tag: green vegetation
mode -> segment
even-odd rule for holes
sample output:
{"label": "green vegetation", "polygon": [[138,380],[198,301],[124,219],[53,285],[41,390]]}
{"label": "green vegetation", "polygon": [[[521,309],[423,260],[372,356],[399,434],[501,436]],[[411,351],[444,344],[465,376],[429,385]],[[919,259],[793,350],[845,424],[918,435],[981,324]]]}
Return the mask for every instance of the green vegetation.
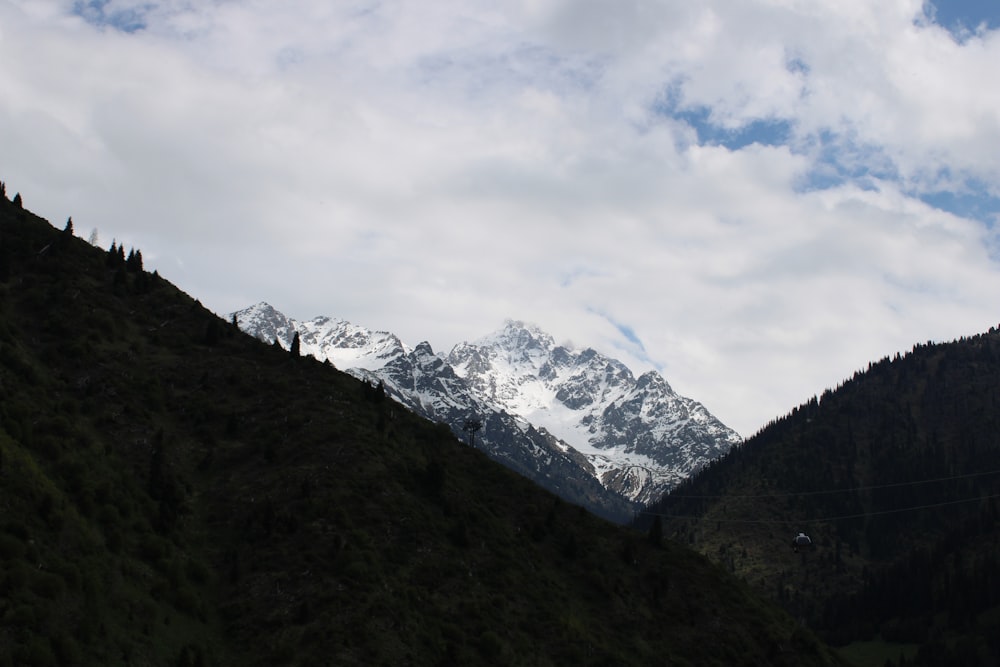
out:
{"label": "green vegetation", "polygon": [[843,647],[838,651],[843,658],[856,667],[883,667],[888,664],[904,664],[913,660],[919,647],[915,644],[894,644],[878,640],[874,641],[854,642]]}
{"label": "green vegetation", "polygon": [[454,439],[448,428],[421,420],[332,366],[253,340],[141,265],[141,254],[115,243],[104,253],[4,200],[0,201],[0,592],[0,665],[408,665],[471,664],[540,665],[810,665],[839,664],[839,659],[775,605],[763,602],[744,585],[687,548],[611,525],[557,499]]}
{"label": "green vegetation", "polygon": [[[651,512],[669,517],[664,532],[706,554],[783,606],[836,646],[866,640],[919,646],[914,655],[902,654],[907,665],[980,665],[1000,662],[1000,562],[995,558],[1000,542],[1000,332],[993,331],[945,344],[916,345],[909,354],[884,359],[769,425],[742,446],[677,489]],[[815,548],[794,553],[789,540],[801,529],[812,535]],[[899,652],[880,663],[897,664]]]}

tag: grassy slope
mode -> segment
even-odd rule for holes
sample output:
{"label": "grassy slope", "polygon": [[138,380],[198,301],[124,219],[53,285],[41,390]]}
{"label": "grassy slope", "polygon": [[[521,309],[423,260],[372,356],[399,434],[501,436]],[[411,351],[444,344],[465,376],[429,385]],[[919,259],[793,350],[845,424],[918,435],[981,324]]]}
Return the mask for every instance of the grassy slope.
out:
{"label": "grassy slope", "polygon": [[3,200],[0,204],[0,596],[0,665],[401,664],[795,664],[835,664],[826,649],[785,615],[695,553],[617,528],[553,497],[455,440],[446,429],[419,419],[327,365],[297,357],[244,336],[157,276],[119,266],[108,255]]}

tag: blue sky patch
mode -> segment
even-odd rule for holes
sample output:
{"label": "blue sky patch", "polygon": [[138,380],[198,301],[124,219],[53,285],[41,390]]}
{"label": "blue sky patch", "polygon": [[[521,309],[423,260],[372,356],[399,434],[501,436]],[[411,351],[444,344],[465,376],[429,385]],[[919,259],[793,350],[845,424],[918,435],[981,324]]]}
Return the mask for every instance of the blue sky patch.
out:
{"label": "blue sky patch", "polygon": [[922,194],[918,197],[929,205],[961,217],[980,221],[993,230],[1000,216],[1000,197],[991,194],[982,182],[971,181],[966,184],[966,189],[962,191],[946,190]]}
{"label": "blue sky patch", "polygon": [[622,336],[629,345],[624,344],[616,341],[611,342],[613,346],[662,371],[662,365],[654,361],[649,355],[641,339],[632,327],[616,320],[604,312],[592,308],[588,309],[602,318],[612,325]]}
{"label": "blue sky patch", "polygon": [[641,350],[645,350],[644,346],[641,340],[635,332],[634,329],[629,326],[615,321],[608,318],[609,322],[614,325],[617,330],[630,342],[637,346]]}
{"label": "blue sky patch", "polygon": [[879,181],[899,181],[899,174],[891,159],[877,146],[859,144],[846,137],[828,131],[819,133],[802,151],[815,153],[813,168],[804,176],[797,189],[800,193],[825,189],[851,183],[863,189],[877,189]]}
{"label": "blue sky patch", "polygon": [[672,116],[687,123],[696,131],[699,143],[703,145],[719,145],[731,150],[737,150],[753,144],[769,146],[786,145],[792,138],[792,125],[788,120],[778,118],[758,119],[737,128],[728,128],[711,123],[711,110],[705,106],[689,110],[675,111]]}
{"label": "blue sky patch", "polygon": [[[711,108],[706,106],[683,107],[682,82],[678,81],[669,86],[653,111],[685,123],[695,131],[699,145],[718,145],[734,151],[753,144],[772,146],[789,145],[794,152],[811,156],[812,166],[797,183],[796,192],[809,192],[833,188],[848,184],[867,190],[877,190],[883,182],[903,186],[903,181],[891,157],[878,145],[858,142],[849,135],[828,130],[808,137],[795,137],[793,122],[782,118],[759,119],[734,129],[713,123]],[[959,180],[960,185],[934,191],[914,190],[907,194],[936,208],[967,219],[977,220],[992,229],[1000,219],[1000,197],[994,195],[983,182]],[[641,343],[631,330],[605,316],[624,337],[641,348]],[[962,25],[978,14],[957,14],[953,11],[943,16]],[[996,24],[1000,15],[1000,0],[993,0],[991,7],[996,15],[988,20]],[[979,6],[987,3],[961,2],[957,6]],[[938,20],[945,20],[939,11]]]}
{"label": "blue sky patch", "polygon": [[146,28],[145,14],[155,5],[145,4],[139,7],[116,10],[107,8],[111,0],[79,0],[74,3],[73,13],[93,25],[100,27],[109,27],[127,33],[137,32]]}
{"label": "blue sky patch", "polygon": [[[726,127],[713,119],[711,107],[704,105],[685,105],[683,98],[683,78],[672,82],[666,87],[658,101],[652,106],[652,110],[657,114],[684,122],[696,132],[699,144],[722,146],[730,150],[737,150],[753,144],[769,146],[777,146],[789,144],[793,137],[793,123],[787,119],[776,117],[755,119],[736,127]],[[796,71],[808,72],[808,66],[800,60],[790,60],[788,66]]]}
{"label": "blue sky patch", "polygon": [[937,0],[927,2],[925,6],[926,12],[936,23],[949,31],[958,41],[963,42],[972,36],[981,25],[985,25],[986,29],[993,30],[1000,28],[1000,0]]}

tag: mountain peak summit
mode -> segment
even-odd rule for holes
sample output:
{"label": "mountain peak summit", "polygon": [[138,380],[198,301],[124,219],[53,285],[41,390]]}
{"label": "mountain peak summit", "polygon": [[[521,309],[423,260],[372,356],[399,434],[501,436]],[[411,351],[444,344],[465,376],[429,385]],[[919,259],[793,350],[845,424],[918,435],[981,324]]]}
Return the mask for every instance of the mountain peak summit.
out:
{"label": "mountain peak summit", "polygon": [[[382,380],[393,396],[418,413],[451,426],[457,436],[464,438],[463,425],[471,413],[485,425],[475,441],[478,447],[558,493],[576,483],[577,499],[594,511],[609,516],[607,497],[594,507],[594,493],[611,494],[617,520],[628,520],[620,508],[651,502],[712,459],[722,455],[741,439],[693,400],[677,395],[660,375],[653,370],[636,378],[628,366],[589,347],[580,351],[556,345],[553,337],[536,324],[508,318],[502,328],[471,343],[459,343],[447,355],[435,354],[427,341],[411,349],[390,333],[371,331],[335,318],[317,318],[305,323],[294,322],[262,303],[235,314],[242,328],[270,342],[276,338],[287,346],[295,332],[300,332],[303,353],[330,360],[338,367],[368,381]],[[640,481],[633,472],[640,468],[648,472]]]}
{"label": "mountain peak summit", "polygon": [[477,343],[498,345],[507,350],[525,350],[536,349],[548,351],[554,347],[554,338],[535,324],[516,319],[506,319],[502,329],[480,339]]}

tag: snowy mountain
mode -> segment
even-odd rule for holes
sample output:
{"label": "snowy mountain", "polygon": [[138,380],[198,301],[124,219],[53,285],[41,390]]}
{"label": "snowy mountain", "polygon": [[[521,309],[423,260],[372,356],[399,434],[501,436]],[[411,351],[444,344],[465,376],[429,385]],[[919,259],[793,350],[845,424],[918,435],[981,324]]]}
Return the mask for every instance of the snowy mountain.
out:
{"label": "snowy mountain", "polygon": [[401,404],[432,420],[446,423],[462,439],[471,437],[464,427],[471,418],[483,425],[474,435],[474,446],[566,499],[616,521],[627,521],[638,506],[657,499],[676,483],[740,441],[739,436],[712,417],[698,402],[677,395],[660,375],[652,371],[637,378],[622,364],[591,349],[578,351],[554,344],[553,338],[536,327],[510,320],[502,330],[473,342],[456,345],[448,355],[436,354],[426,341],[411,349],[391,333],[371,331],[336,318],[318,317],[306,322],[293,321],[263,302],[234,314],[241,329],[263,340],[288,347],[295,333],[299,332],[301,352],[319,358],[372,383],[382,382],[387,393]]}
{"label": "snowy mountain", "polygon": [[329,361],[339,368],[352,368],[375,370],[382,368],[393,359],[411,352],[394,334],[386,332],[374,332],[339,319],[326,317],[317,317],[307,322],[298,322],[287,317],[266,303],[260,303],[235,313],[240,329],[266,342],[278,341],[287,350],[295,333],[300,333],[300,349],[302,354]]}
{"label": "snowy mountain", "polygon": [[473,392],[504,410],[516,414],[587,456],[603,485],[643,504],[655,500],[684,478],[741,441],[740,436],[713,417],[699,402],[678,395],[660,374],[650,371],[636,378],[626,366],[589,348],[578,351],[555,345],[552,337],[537,327],[510,320],[502,330],[473,343],[458,344],[446,358],[460,377],[464,378]]}

